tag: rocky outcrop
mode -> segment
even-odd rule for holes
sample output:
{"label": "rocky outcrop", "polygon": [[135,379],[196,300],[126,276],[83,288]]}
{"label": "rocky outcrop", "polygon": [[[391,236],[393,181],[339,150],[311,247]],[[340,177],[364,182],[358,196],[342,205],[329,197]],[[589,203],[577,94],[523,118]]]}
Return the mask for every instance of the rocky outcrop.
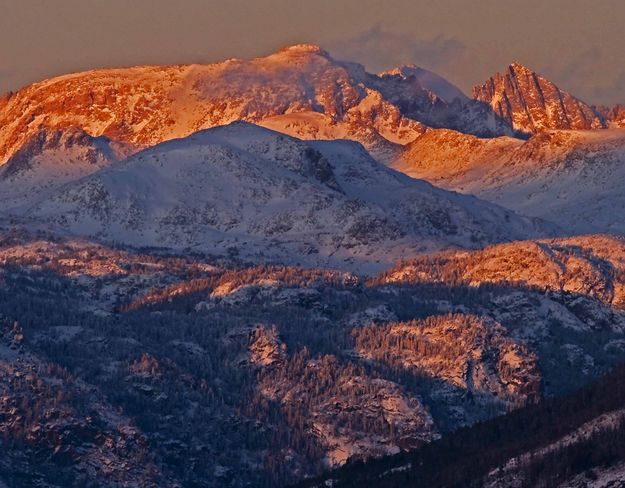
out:
{"label": "rocky outcrop", "polygon": [[[532,242],[519,242],[494,246],[471,253],[463,252],[447,253],[404,263],[382,275],[381,280],[388,283],[445,282],[457,284],[461,283],[473,287],[488,284],[507,285],[543,291],[559,292],[589,297],[619,309],[625,308],[625,243],[622,238],[598,235]],[[614,319],[610,324],[616,327],[618,322]]]}
{"label": "rocky outcrop", "polygon": [[375,325],[354,330],[357,350],[364,357],[382,361],[427,375],[443,383],[439,388],[461,388],[482,403],[503,401],[511,406],[537,401],[541,394],[541,379],[536,356],[524,345],[509,338],[506,329],[490,318],[463,314],[453,314],[379,326]]}
{"label": "rocky outcrop", "polygon": [[497,115],[507,121],[514,129],[528,133],[534,133],[546,129],[596,129],[606,127],[599,115],[590,106],[566,92],[562,90],[553,83],[521,64],[512,63],[504,73],[497,73],[483,84],[473,89],[473,99],[488,104]]}
{"label": "rocky outcrop", "polygon": [[249,360],[251,364],[261,367],[265,367],[281,363],[286,359],[286,347],[279,337],[277,328],[275,326],[271,328],[260,326],[253,330],[251,341],[249,348]]}
{"label": "rocky outcrop", "polygon": [[[254,363],[265,368],[259,374],[259,395],[278,404],[293,428],[304,425],[308,442],[320,448],[326,467],[334,467],[355,459],[363,459],[396,453],[406,449],[419,446],[438,437],[438,433],[431,415],[420,401],[395,382],[370,376],[360,367],[353,363],[344,364],[336,356],[328,355],[312,359],[307,350],[300,351],[287,359],[283,352],[277,356],[272,353],[266,356],[264,352],[276,350],[264,342],[267,338],[265,332],[261,341],[263,353],[255,357],[264,359]],[[253,342],[253,350],[258,350],[259,338]]]}

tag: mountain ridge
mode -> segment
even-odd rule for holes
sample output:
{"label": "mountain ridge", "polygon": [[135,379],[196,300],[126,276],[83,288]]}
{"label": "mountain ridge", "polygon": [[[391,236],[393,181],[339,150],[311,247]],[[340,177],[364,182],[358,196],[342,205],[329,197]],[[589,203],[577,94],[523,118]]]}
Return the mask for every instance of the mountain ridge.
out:
{"label": "mountain ridge", "polygon": [[[421,85],[416,78],[391,75],[378,76],[366,72],[361,65],[335,60],[319,46],[304,44],[285,48],[267,56],[247,60],[233,59],[206,65],[141,66],[93,70],[59,76],[32,84],[4,98],[0,106],[0,161],[5,161],[34,130],[75,126],[94,136],[104,135],[117,142],[136,145],[137,150],[171,138],[187,136],[195,131],[240,120],[258,123],[270,117],[312,112],[325,115],[325,126],[342,125],[348,137],[375,148],[378,139],[385,140],[384,134],[398,133],[394,141],[408,142],[425,129],[423,125],[446,126],[483,135],[495,135],[511,131],[480,105],[467,99],[449,104]],[[367,113],[359,113],[358,106],[371,93],[376,103],[367,102]]]}
{"label": "mountain ridge", "polygon": [[603,129],[585,131],[545,130],[524,141],[508,138],[482,139],[452,131],[430,130],[403,148],[390,166],[415,178],[422,178],[438,186],[475,195],[521,213],[559,222],[563,229],[571,234],[580,233],[610,232],[622,234],[625,230],[619,219],[614,218],[613,209],[622,205],[623,198],[620,183],[625,166],[625,129]]}
{"label": "mountain ridge", "polygon": [[[138,153],[118,165],[111,166],[57,190],[53,196],[32,204],[29,216],[58,224],[77,234],[103,237],[137,246],[162,246],[226,252],[231,247],[250,257],[264,248],[267,257],[346,266],[382,266],[411,249],[433,249],[451,245],[475,247],[478,243],[522,238],[549,232],[549,225],[522,218],[511,212],[467,196],[446,192],[387,168],[374,160],[360,144],[347,141],[306,142],[245,122],[236,123],[199,132],[189,137],[165,142]],[[308,249],[299,259],[297,249]]]}

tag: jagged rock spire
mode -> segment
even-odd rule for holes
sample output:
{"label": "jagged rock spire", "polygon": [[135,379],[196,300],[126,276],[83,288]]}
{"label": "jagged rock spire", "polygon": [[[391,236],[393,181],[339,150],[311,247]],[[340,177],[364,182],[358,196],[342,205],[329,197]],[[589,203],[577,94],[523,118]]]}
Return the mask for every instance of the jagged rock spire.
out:
{"label": "jagged rock spire", "polygon": [[497,73],[483,84],[473,88],[473,98],[477,100],[488,104],[498,116],[504,119],[516,130],[533,133],[546,129],[592,129],[605,127],[602,119],[589,105],[570,94],[529,68],[518,62],[513,62],[504,73]]}

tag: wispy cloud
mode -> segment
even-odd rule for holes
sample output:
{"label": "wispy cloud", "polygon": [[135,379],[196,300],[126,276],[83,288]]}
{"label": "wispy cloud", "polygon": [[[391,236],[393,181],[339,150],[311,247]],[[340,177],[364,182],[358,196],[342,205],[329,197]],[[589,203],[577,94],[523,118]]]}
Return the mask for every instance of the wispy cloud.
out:
{"label": "wispy cloud", "polygon": [[0,69],[0,95],[10,89],[14,84],[14,79],[16,75],[16,72],[10,70],[6,70]]}
{"label": "wispy cloud", "polygon": [[618,103],[625,104],[625,71],[622,71],[614,77],[614,79],[607,83],[594,87],[592,91],[593,93],[592,98],[600,103],[609,104]]}
{"label": "wispy cloud", "polygon": [[562,64],[559,69],[559,73],[562,78],[566,80],[573,80],[580,77],[584,78],[591,74],[599,67],[603,60],[603,50],[597,46],[593,46],[581,52],[573,59]]}
{"label": "wispy cloud", "polygon": [[602,48],[596,46],[592,46],[578,54],[575,58],[554,66],[550,67],[553,78],[563,88],[589,103],[602,104],[610,104],[620,101],[625,104],[625,71],[619,72],[608,78],[608,73],[611,61]]}
{"label": "wispy cloud", "polygon": [[382,25],[378,24],[367,30],[362,32],[351,38],[338,40],[328,46],[336,58],[360,61],[373,71],[379,71],[403,64],[413,63],[435,71],[455,62],[466,53],[466,45],[456,38],[441,35],[428,39],[418,39],[411,35],[400,32],[386,30]]}

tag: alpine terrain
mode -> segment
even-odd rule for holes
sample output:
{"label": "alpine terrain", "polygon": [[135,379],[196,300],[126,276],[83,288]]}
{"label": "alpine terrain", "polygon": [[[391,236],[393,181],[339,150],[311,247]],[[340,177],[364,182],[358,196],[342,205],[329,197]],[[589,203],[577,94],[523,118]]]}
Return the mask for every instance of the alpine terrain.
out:
{"label": "alpine terrain", "polygon": [[44,79],[0,98],[0,487],[27,487],[257,487],[426,486],[430,487],[621,486],[625,477],[624,414],[625,312],[625,109],[587,104],[518,62],[466,94],[451,82],[423,67],[408,63],[374,75],[359,64],[337,58],[315,44],[295,44],[263,57],[197,64],[100,69]]}

